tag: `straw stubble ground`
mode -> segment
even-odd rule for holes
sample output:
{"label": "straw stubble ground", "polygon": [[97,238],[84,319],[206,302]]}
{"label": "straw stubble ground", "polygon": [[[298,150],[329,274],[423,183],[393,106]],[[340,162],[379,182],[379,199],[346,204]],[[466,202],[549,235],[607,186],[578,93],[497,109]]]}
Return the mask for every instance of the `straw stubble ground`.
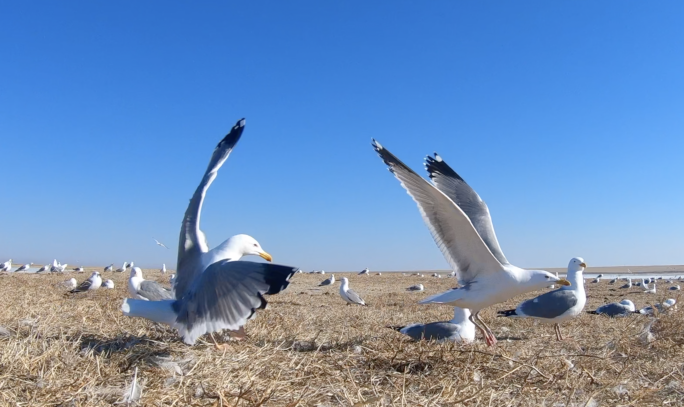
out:
{"label": "straw stubble ground", "polygon": [[[5,275],[0,278],[0,325],[8,329],[0,338],[0,405],[108,405],[121,401],[136,369],[142,392],[139,405],[180,406],[420,406],[485,405],[489,406],[684,405],[684,336],[681,312],[662,313],[652,327],[652,340],[641,334],[648,317],[638,316],[614,320],[585,314],[561,326],[567,340],[557,343],[551,325],[495,317],[495,310],[513,307],[521,297],[482,312],[500,341],[495,348],[487,348],[480,339],[473,345],[416,343],[385,326],[451,319],[450,307],[417,305],[417,300],[452,287],[454,279],[421,278],[390,274],[363,276],[348,274],[351,286],[369,303],[368,307],[346,306],[338,295],[339,284],[319,289],[316,285],[327,276],[298,274],[285,292],[268,298],[271,306],[246,325],[248,339],[230,343],[225,351],[218,350],[205,338],[192,348],[179,341],[174,331],[146,320],[125,318],[119,308],[126,294],[127,273],[106,273],[117,284],[115,289],[72,295],[55,285],[72,275]],[[663,298],[641,293],[641,289],[620,290],[604,282],[588,285],[588,309],[629,296],[639,307]],[[167,276],[148,270],[145,278],[167,283]],[[413,294],[403,288],[421,282],[427,291]],[[88,273],[75,275],[81,281]]]}

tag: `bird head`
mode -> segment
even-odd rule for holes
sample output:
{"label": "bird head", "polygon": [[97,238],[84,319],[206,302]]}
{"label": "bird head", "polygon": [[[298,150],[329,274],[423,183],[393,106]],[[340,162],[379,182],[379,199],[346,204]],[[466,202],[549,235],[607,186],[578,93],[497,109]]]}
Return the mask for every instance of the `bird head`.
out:
{"label": "bird head", "polygon": [[131,269],[131,273],[130,277],[133,278],[138,278],[142,279],[143,278],[142,271],[139,267],[132,267]]}
{"label": "bird head", "polygon": [[239,256],[254,255],[261,257],[270,262],[272,261],[272,256],[262,249],[261,245],[251,236],[244,234],[232,236],[227,242],[227,246],[231,252],[236,252]]}

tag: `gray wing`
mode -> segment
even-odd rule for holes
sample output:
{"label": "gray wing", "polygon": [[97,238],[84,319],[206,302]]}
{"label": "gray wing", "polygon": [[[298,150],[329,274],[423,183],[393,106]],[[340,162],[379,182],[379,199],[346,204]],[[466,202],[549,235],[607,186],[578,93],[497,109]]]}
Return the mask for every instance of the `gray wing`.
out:
{"label": "gray wing", "polygon": [[365,301],[362,299],[360,297],[356,292],[349,288],[346,292],[347,298],[354,303],[362,305],[365,305]]}
{"label": "gray wing", "polygon": [[577,304],[578,299],[574,291],[561,289],[545,293],[533,299],[522,302],[515,310],[518,315],[538,318],[549,319],[555,318],[561,315]]}
{"label": "gray wing", "polygon": [[427,156],[425,165],[428,172],[429,176],[436,187],[447,196],[463,210],[486,245],[501,264],[509,264],[501,249],[496,236],[488,207],[476,192],[435,152],[434,157]]}
{"label": "gray wing", "polygon": [[405,327],[401,332],[418,341],[423,339],[428,341],[433,340],[451,339],[452,337],[456,337],[460,338],[458,325],[447,322],[435,322],[423,325],[421,324]]}
{"label": "gray wing", "polygon": [[221,260],[209,266],[193,284],[182,299],[177,300],[173,306],[178,316],[176,320],[177,326],[186,343],[193,344],[198,337],[208,332],[214,332],[225,329],[237,330],[253,317],[257,309],[265,309],[267,302],[262,295],[277,294],[287,287],[290,279],[298,269],[292,267],[267,263]]}
{"label": "gray wing", "polygon": [[77,287],[70,291],[72,293],[76,293],[86,291],[89,289],[92,284],[92,280],[88,279],[83,282]]}
{"label": "gray wing", "polygon": [[331,278],[327,279],[320,283],[319,286],[323,286],[330,285],[332,284]]}
{"label": "gray wing", "polygon": [[457,273],[460,285],[464,285],[472,280],[482,272],[497,272],[503,270],[501,263],[497,260],[484,242],[463,210],[447,196],[433,185],[414,172],[397,158],[373,139],[373,147],[418,206],[422,216],[436,243],[451,266]]}
{"label": "gray wing", "polygon": [[173,299],[174,297],[173,293],[169,290],[165,288],[155,281],[145,280],[140,284],[140,288],[138,291],[138,295],[147,299],[150,301],[157,301],[167,299]]}
{"label": "gray wing", "polygon": [[228,157],[232,150],[239,140],[245,125],[244,117],[236,123],[231,130],[219,143],[213,153],[206,171],[191,200],[184,216],[180,233],[175,288],[176,296],[179,300],[191,285],[196,276],[202,272],[200,262],[200,254],[209,251],[204,233],[200,230],[200,216],[204,198],[208,189],[215,178],[218,171]]}
{"label": "gray wing", "polygon": [[597,308],[596,311],[597,314],[605,314],[611,317],[621,316],[625,316],[631,314],[631,312],[628,307],[618,303],[611,303],[609,304],[603,305]]}

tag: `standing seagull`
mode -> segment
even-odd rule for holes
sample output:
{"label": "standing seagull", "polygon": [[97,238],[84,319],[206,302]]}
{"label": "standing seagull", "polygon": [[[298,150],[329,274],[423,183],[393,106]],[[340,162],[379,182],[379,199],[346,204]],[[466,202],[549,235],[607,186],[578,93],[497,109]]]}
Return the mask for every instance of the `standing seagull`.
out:
{"label": "standing seagull", "polygon": [[25,264],[16,269],[15,272],[18,272],[27,270],[33,265],[32,261],[31,263]]}
{"label": "standing seagull", "polygon": [[128,267],[128,263],[126,262],[124,262],[121,268],[117,269],[116,272],[122,272],[126,271]]}
{"label": "standing seagull", "polygon": [[10,271],[12,266],[12,259],[9,259],[8,261],[1,264],[0,267],[0,272],[3,271]]}
{"label": "standing seagull", "polygon": [[367,306],[364,300],[360,298],[358,294],[349,288],[348,280],[346,277],[341,279],[340,295],[347,303],[347,305],[357,304],[358,305]]}
{"label": "standing seagull", "polygon": [[365,269],[358,273],[358,275],[369,275],[370,272],[368,268],[365,268]]}
{"label": "standing seagull", "polygon": [[110,265],[105,267],[103,271],[106,272],[112,272],[113,270],[113,263],[111,264]]}
{"label": "standing seagull", "polygon": [[155,281],[151,281],[143,279],[142,270],[138,267],[133,267],[131,270],[131,274],[129,279],[128,288],[131,297],[139,300],[152,301],[157,301],[167,299],[173,299],[174,297],[172,291],[165,288]]}
{"label": "standing seagull", "polygon": [[166,274],[167,270],[165,264],[163,264],[161,270],[160,268],[160,272],[163,274]]}
{"label": "standing seagull", "polygon": [[628,278],[627,281],[628,281],[627,284],[624,285],[619,288],[623,289],[627,289],[632,287],[632,282],[631,278]]}
{"label": "standing seagull", "polygon": [[428,323],[429,324],[413,324],[405,326],[389,326],[394,329],[408,336],[417,341],[424,340],[434,340],[438,342],[443,342],[447,341],[468,343],[474,341],[475,337],[475,325],[469,320],[470,310],[454,307],[454,315],[453,319],[449,321]]}
{"label": "standing seagull", "polygon": [[648,285],[649,284],[645,284],[644,286],[645,290],[643,292],[645,293],[656,294],[656,284],[654,281],[652,289],[651,287],[650,289]]}
{"label": "standing seagull", "polygon": [[110,278],[102,283],[102,286],[103,288],[112,289],[114,288],[114,283]]}
{"label": "standing seagull", "polygon": [[582,273],[586,265],[582,258],[577,257],[570,260],[568,267],[567,278],[571,285],[563,287],[557,290],[545,293],[533,299],[527,300],[519,304],[515,310],[499,311],[499,315],[507,317],[532,318],[548,323],[554,323],[555,332],[558,340],[563,340],[559,324],[564,321],[575,317],[580,314],[583,309],[586,302],[586,297]]}
{"label": "standing seagull", "polygon": [[51,267],[49,266],[51,265],[47,264],[38,269],[36,273],[40,273],[45,272]]}
{"label": "standing seagull", "polygon": [[289,279],[299,269],[286,266],[252,262],[238,261],[243,255],[257,255],[269,261],[273,260],[253,237],[245,235],[233,236],[210,251],[204,234],[200,228],[200,217],[204,198],[217,173],[240,138],[246,122],[242,118],[215,148],[206,171],[189,204],[182,222],[179,240],[178,258],[174,286],[176,300],[148,301],[126,299],[122,305],[124,316],[143,317],[154,321],[168,324],[178,329],[180,335],[187,344],[194,344],[201,335],[226,329],[244,332],[243,327],[249,319],[253,318],[257,309],[266,308],[265,294],[277,294],[289,286]]}
{"label": "standing seagull", "polygon": [[457,275],[460,287],[422,300],[421,304],[435,303],[468,308],[474,313],[469,318],[482,332],[488,345],[492,346],[497,342],[494,334],[478,315],[482,309],[528,292],[543,288],[555,282],[568,286],[567,280],[562,280],[544,270],[525,270],[508,263],[498,243],[487,205],[467,183],[437,155],[427,158],[426,168],[434,185],[423,179],[373,139],[373,147],[418,206],[420,212],[437,245]]}
{"label": "standing seagull", "polygon": [[331,285],[335,283],[335,280],[334,273],[331,277],[325,280],[318,285],[320,286],[324,286]]}
{"label": "standing seagull", "polygon": [[93,272],[89,278],[87,279],[76,288],[70,291],[72,293],[76,293],[86,291],[99,289],[102,284],[102,280],[99,272]]}
{"label": "standing seagull", "polygon": [[162,243],[157,240],[158,239],[153,238],[153,239],[157,245],[158,245],[164,248],[169,249],[169,248]]}

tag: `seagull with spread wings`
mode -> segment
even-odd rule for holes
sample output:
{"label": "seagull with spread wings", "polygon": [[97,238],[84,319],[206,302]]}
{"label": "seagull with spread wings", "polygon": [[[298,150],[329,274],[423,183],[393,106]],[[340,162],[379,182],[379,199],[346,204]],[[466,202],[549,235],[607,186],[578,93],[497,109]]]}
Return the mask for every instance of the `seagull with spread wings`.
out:
{"label": "seagull with spread wings", "polygon": [[467,183],[437,155],[427,158],[426,167],[432,183],[418,175],[381,145],[373,139],[373,148],[417,204],[424,221],[437,245],[458,277],[459,287],[424,299],[421,304],[442,304],[471,309],[472,315],[468,318],[481,330],[488,345],[492,346],[497,342],[494,334],[479,316],[481,310],[524,293],[544,288],[554,282],[563,285],[570,285],[567,280],[560,279],[547,271],[522,269],[510,264],[504,255],[497,240],[487,205]]}
{"label": "seagull with spread wings", "polygon": [[221,167],[242,135],[246,120],[241,119],[221,141],[214,150],[207,169],[189,204],[183,219],[180,233],[176,277],[174,282],[175,300],[150,301],[126,299],[122,305],[122,312],[128,316],[145,318],[170,325],[178,329],[180,335],[186,343],[192,345],[201,335],[226,329],[244,333],[244,326],[248,320],[254,317],[256,310],[265,308],[267,304],[264,295],[278,294],[288,286],[290,277],[299,269],[293,267],[237,260],[246,255],[257,255],[270,262],[272,258],[255,239],[247,235],[235,235],[210,251],[204,234],[200,228],[200,215],[206,193]]}
{"label": "seagull with spread wings", "polygon": [[153,239],[157,245],[158,245],[164,248],[169,249],[167,246],[160,242],[155,238],[153,238]]}

